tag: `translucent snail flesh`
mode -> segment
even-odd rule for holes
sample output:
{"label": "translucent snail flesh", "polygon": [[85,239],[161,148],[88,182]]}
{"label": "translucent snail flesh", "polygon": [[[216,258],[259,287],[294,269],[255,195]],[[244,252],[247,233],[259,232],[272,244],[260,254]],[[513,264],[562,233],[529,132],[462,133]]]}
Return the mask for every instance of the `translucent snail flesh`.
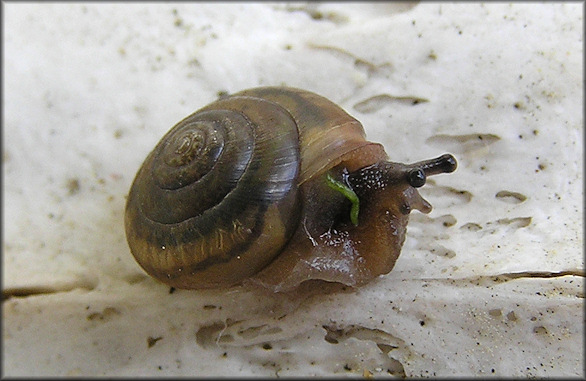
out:
{"label": "translucent snail flesh", "polygon": [[148,156],[136,175],[128,196],[125,215],[126,235],[132,254],[147,273],[160,281],[177,288],[189,289],[223,287],[249,282],[264,286],[274,291],[288,291],[308,280],[317,279],[354,286],[362,285],[393,268],[404,242],[409,213],[413,208],[427,214],[432,206],[420,196],[416,188],[423,186],[427,176],[455,171],[457,165],[454,157],[448,154],[429,160],[407,165],[389,161],[382,145],[367,141],[361,124],[332,102],[311,92],[293,88],[265,87],[246,90],[218,100],[182,120],[167,133]]}

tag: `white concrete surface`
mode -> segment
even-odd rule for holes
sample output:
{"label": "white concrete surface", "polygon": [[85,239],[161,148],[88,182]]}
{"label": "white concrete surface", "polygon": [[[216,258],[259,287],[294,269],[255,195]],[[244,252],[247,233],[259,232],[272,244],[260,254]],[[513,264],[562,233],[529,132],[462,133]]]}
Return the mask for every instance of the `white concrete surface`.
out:
{"label": "white concrete surface", "polygon": [[[27,3],[3,2],[3,305],[3,375],[202,376],[482,376],[515,377],[584,376],[583,137],[583,4],[377,3],[209,3]],[[434,177],[421,192],[435,207],[429,216],[413,213],[401,257],[392,272],[359,289],[307,290],[294,295],[270,295],[237,287],[229,291],[175,291],[147,277],[133,259],[126,244],[123,226],[124,199],[139,165],[163,134],[181,118],[214,100],[221,91],[233,92],[254,86],[286,84],[325,95],[363,122],[369,139],[383,143],[394,161],[412,162],[450,152],[460,160],[456,173]]]}

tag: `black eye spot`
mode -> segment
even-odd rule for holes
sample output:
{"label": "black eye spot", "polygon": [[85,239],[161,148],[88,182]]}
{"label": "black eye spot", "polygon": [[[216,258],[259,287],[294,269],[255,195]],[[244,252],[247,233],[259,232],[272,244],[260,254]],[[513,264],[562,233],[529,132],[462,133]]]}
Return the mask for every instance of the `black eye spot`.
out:
{"label": "black eye spot", "polygon": [[423,170],[419,168],[412,170],[408,172],[408,181],[411,186],[416,188],[424,186],[427,179]]}

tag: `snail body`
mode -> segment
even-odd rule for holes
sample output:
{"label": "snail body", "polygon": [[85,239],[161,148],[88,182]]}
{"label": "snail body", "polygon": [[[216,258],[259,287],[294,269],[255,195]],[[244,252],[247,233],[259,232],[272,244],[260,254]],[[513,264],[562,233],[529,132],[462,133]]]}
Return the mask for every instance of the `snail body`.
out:
{"label": "snail body", "polygon": [[[216,101],[183,119],[168,132],[147,157],[136,175],[128,196],[125,215],[126,236],[132,253],[142,268],[153,277],[173,287],[189,289],[227,287],[244,282],[251,282],[276,291],[287,291],[308,280],[317,279],[357,286],[391,270],[401,250],[410,210],[417,209],[427,214],[432,208],[415,190],[424,184],[426,176],[455,171],[457,161],[450,155],[409,165],[390,162],[381,144],[367,141],[361,124],[335,104],[320,96],[300,89],[277,87],[264,87],[246,90]],[[345,190],[356,196],[349,197]]]}

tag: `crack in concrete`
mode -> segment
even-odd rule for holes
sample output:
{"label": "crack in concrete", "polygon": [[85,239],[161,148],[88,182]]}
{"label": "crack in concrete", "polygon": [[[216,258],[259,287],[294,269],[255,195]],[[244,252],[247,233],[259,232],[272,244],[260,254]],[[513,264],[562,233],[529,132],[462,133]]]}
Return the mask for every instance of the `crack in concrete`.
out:
{"label": "crack in concrete", "polygon": [[2,292],[2,297],[1,302],[3,303],[13,298],[23,298],[41,295],[48,295],[72,291],[78,289],[90,291],[94,289],[96,285],[89,283],[74,283],[70,284],[66,284],[59,286],[40,286],[5,288]]}
{"label": "crack in concrete", "polygon": [[511,279],[526,278],[524,277],[533,278],[553,278],[567,276],[573,276],[586,277],[586,272],[583,270],[565,270],[563,271],[552,272],[548,271],[530,271],[510,273],[505,273],[496,275],[490,277],[505,277]]}
{"label": "crack in concrete", "polygon": [[549,271],[528,271],[505,273],[490,275],[484,275],[456,278],[422,278],[419,280],[431,282],[434,281],[446,282],[451,284],[455,284],[458,282],[466,282],[478,285],[497,284],[524,278],[536,278],[541,279],[558,278],[568,276],[574,276],[583,278],[586,277],[586,271],[577,269],[575,270]]}
{"label": "crack in concrete", "polygon": [[[483,281],[488,281],[494,283],[501,283],[522,278],[555,278],[569,276],[586,277],[586,272],[583,270],[565,270],[561,271],[527,271],[521,272],[503,273],[492,275],[484,275],[472,277],[456,278],[422,278],[421,281],[446,281],[450,282],[463,281],[468,281],[472,283],[483,283]],[[19,287],[9,288],[2,290],[2,303],[12,298],[24,298],[32,296],[45,295],[67,292],[79,289],[90,291],[94,289],[96,285],[89,283],[77,283],[73,284],[68,284],[60,286],[43,286]]]}

